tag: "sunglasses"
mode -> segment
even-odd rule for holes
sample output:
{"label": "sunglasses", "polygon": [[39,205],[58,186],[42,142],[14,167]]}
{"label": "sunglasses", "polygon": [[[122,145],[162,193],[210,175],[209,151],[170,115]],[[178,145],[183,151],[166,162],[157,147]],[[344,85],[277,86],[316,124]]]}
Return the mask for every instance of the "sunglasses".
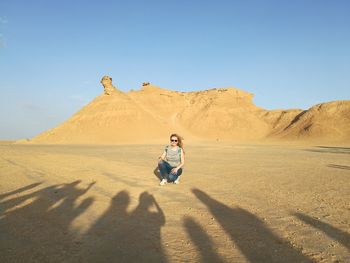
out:
{"label": "sunglasses", "polygon": [[175,140],[171,139],[171,142],[178,142],[178,140]]}

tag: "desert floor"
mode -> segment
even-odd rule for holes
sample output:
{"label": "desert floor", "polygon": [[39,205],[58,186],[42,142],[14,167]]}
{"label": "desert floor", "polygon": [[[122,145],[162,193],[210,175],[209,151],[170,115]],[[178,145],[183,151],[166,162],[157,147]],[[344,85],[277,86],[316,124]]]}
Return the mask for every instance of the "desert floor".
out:
{"label": "desert floor", "polygon": [[199,144],[186,146],[186,165],[179,185],[169,184],[160,187],[156,166],[158,157],[165,145],[67,146],[20,145],[1,143],[0,151],[0,262],[311,262],[350,262],[350,147],[319,146],[224,144]]}

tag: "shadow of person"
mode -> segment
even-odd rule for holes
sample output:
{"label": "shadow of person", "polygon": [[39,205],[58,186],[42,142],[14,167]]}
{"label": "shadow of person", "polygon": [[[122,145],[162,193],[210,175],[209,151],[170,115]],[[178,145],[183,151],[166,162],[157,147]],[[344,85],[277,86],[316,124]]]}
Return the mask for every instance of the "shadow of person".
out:
{"label": "shadow of person", "polygon": [[205,204],[217,221],[223,228],[247,259],[251,262],[311,262],[313,261],[297,250],[287,241],[279,237],[270,230],[268,228],[262,221],[253,214],[242,208],[232,208],[212,198],[201,190],[196,189],[192,189],[192,191],[199,200]]}
{"label": "shadow of person", "polygon": [[130,201],[129,193],[125,191],[121,191],[111,199],[110,205],[103,215],[95,222],[87,232],[82,239],[83,245],[83,249],[79,254],[75,261],[86,262],[116,262],[125,260],[126,251],[124,249],[123,241],[128,234],[129,215],[128,215],[127,211]]}
{"label": "shadow of person", "polygon": [[34,183],[20,188],[13,191],[1,194],[0,195],[0,200],[1,200],[7,197],[8,196],[15,195],[13,194],[18,194],[25,191],[29,190],[38,186],[42,183],[40,182],[38,183]]}
{"label": "shadow of person", "polygon": [[153,195],[150,195],[147,191],[140,194],[138,206],[135,209],[130,215],[129,219],[131,224],[130,229],[130,234],[128,238],[128,242],[135,253],[131,253],[128,262],[167,262],[166,258],[163,252],[161,241],[161,228],[165,223],[165,217],[162,210],[156,201]]}
{"label": "shadow of person", "polygon": [[184,221],[184,225],[188,234],[195,245],[196,246],[201,258],[200,262],[224,262],[215,251],[214,248],[214,244],[210,237],[202,227],[197,223],[196,223],[194,219],[190,217],[185,217]]}
{"label": "shadow of person", "polygon": [[91,187],[96,183],[94,182],[90,183],[85,189],[77,188],[77,185],[81,183],[81,180],[78,180],[68,184],[63,184],[55,193],[60,195],[63,200],[60,204],[59,206],[52,210],[50,211],[57,211],[62,210],[62,212],[64,212],[63,210],[65,210],[69,212],[74,210],[75,205],[75,201],[81,196],[91,189]]}
{"label": "shadow of person", "polygon": [[68,184],[63,184],[60,188],[56,193],[57,195],[58,191],[62,197],[59,205],[55,206],[56,207],[50,209],[47,214],[47,217],[52,219],[53,221],[57,221],[57,224],[60,226],[61,230],[64,234],[68,234],[70,231],[69,227],[72,221],[82,213],[89,207],[91,206],[94,200],[92,197],[85,198],[79,205],[76,205],[76,200],[81,196],[87,193],[95,183],[95,182],[90,183],[86,188],[78,188],[77,185],[81,183],[81,180],[78,180]]}
{"label": "shadow of person", "polygon": [[10,197],[11,195],[17,195],[14,198],[10,198],[7,200],[1,202],[0,209],[0,215],[3,215],[7,211],[19,206],[24,203],[28,201],[41,196],[49,197],[51,198],[47,198],[37,199],[35,205],[39,206],[45,209],[45,206],[47,207],[46,209],[48,209],[54,203],[59,201],[61,197],[54,195],[54,194],[61,185],[53,185],[37,191],[19,196],[18,197],[17,194],[24,191],[31,189],[33,187],[25,188],[21,188],[12,192],[13,193],[6,193],[4,194],[4,198],[6,197]]}
{"label": "shadow of person", "polygon": [[[70,184],[55,185],[47,187],[26,195],[12,198],[6,201],[6,208],[0,219],[0,228],[1,236],[0,249],[1,253],[0,260],[2,262],[60,262],[70,252],[75,236],[69,231],[72,220],[88,208],[93,202],[93,198],[87,198],[77,205],[76,200],[81,194],[85,193],[87,189],[80,189],[76,187],[79,182],[74,182]],[[68,200],[76,205],[66,204],[64,199]]]}
{"label": "shadow of person", "polygon": [[[165,222],[165,218],[163,213],[153,196],[144,191],[140,196],[138,205],[132,212],[128,213],[127,210],[130,200],[129,194],[125,191],[121,191],[112,199],[109,207],[106,211],[89,230],[82,240],[84,248],[76,260],[83,262],[167,262],[161,244],[161,227]],[[150,211],[152,207],[156,211]]]}
{"label": "shadow of person", "polygon": [[350,249],[350,234],[342,230],[336,228],[329,224],[323,222],[319,220],[313,218],[307,215],[300,213],[295,213],[294,215],[301,220],[310,225],[322,231],[331,238],[337,241],[347,248],[349,251]]}

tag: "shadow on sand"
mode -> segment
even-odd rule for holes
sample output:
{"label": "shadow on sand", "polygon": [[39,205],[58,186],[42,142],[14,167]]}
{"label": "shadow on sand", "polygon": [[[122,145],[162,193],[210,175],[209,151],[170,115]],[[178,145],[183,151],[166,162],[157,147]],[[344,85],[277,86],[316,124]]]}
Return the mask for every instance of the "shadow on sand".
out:
{"label": "shadow on sand", "polygon": [[206,233],[205,229],[201,227],[198,223],[196,223],[194,219],[190,217],[185,217],[184,222],[184,226],[189,235],[189,236],[196,247],[201,259],[200,262],[218,262],[216,263],[224,262],[216,252],[214,248],[214,244],[210,236]]}
{"label": "shadow on sand", "polygon": [[315,146],[314,148],[310,149],[305,149],[303,150],[313,152],[326,153],[345,154],[350,154],[350,148],[346,147],[342,147],[328,146]]}
{"label": "shadow on sand", "polygon": [[140,196],[138,205],[132,212],[127,212],[130,198],[126,191],[122,191],[115,195],[106,211],[91,227],[85,234],[78,233],[72,226],[72,222],[92,205],[95,200],[91,197],[83,198],[82,196],[92,187],[94,182],[84,188],[77,187],[80,181],[70,183],[51,186],[25,194],[26,190],[32,190],[40,184],[32,184],[4,194],[0,195],[0,262],[167,262],[161,246],[160,229],[165,223],[165,216],[153,196],[144,191]]}
{"label": "shadow on sand", "polygon": [[[279,237],[268,228],[265,223],[253,214],[246,210],[238,207],[234,208],[229,207],[222,203],[212,198],[201,190],[193,189],[192,191],[197,198],[205,205],[217,221],[230,237],[232,241],[239,249],[249,262],[314,262],[296,249],[286,240]],[[211,242],[204,230],[197,226],[193,220],[185,219],[185,225],[190,236],[194,241],[203,257],[201,258],[210,257],[214,259],[218,256],[211,250],[203,251],[211,246]]]}
{"label": "shadow on sand", "polygon": [[330,164],[326,166],[329,166],[327,167],[341,169],[346,170],[350,170],[350,166],[340,165],[334,164]]}
{"label": "shadow on sand", "polygon": [[128,213],[127,209],[129,205],[130,198],[128,192],[122,190],[111,200],[111,204],[107,210],[90,229],[82,239],[82,243],[86,244],[84,249],[76,261],[83,262],[167,262],[167,259],[163,251],[161,243],[161,228],[165,223],[165,216],[154,197],[147,192],[143,192],[139,198],[139,204],[132,212]]}
{"label": "shadow on sand", "polygon": [[87,209],[93,202],[93,198],[86,198],[79,203],[75,202],[90,189],[93,183],[84,189],[76,187],[81,181],[77,181],[70,183],[50,186],[18,197],[17,194],[36,187],[39,184],[34,184],[23,187],[15,191],[1,195],[1,200],[7,197],[11,198],[0,202],[0,233],[1,231],[0,246],[1,250],[0,257],[0,262],[49,262],[63,260],[66,252],[70,250],[75,240],[75,235],[70,229],[70,225],[73,220]]}
{"label": "shadow on sand", "polygon": [[342,244],[344,246],[349,250],[350,250],[350,234],[342,230],[340,230],[336,228],[329,224],[328,224],[316,219],[304,214],[300,213],[295,213],[294,215],[299,219],[312,226],[324,232],[326,235]]}

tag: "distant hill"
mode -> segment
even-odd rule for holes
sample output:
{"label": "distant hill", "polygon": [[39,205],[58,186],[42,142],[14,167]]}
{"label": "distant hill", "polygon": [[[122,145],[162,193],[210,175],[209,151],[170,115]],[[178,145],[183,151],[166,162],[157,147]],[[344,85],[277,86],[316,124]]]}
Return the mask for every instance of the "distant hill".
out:
{"label": "distant hill", "polygon": [[292,121],[281,130],[277,131],[274,135],[279,138],[286,139],[297,139],[323,141],[350,141],[350,100],[344,101],[336,101],[318,104],[305,111],[302,111],[296,115]]}
{"label": "distant hill", "polygon": [[244,140],[280,139],[285,140],[311,140],[350,141],[350,101],[340,101],[318,104],[305,111],[300,109],[286,110],[267,110],[257,107],[252,101],[254,95],[236,88],[221,88],[192,92],[180,92],[164,89],[145,82],[141,89],[136,91],[122,92],[113,86],[111,77],[105,76],[101,81],[104,87],[104,92],[62,124],[57,127],[42,133],[30,140],[31,143],[88,143],[99,144],[122,143],[144,143],[163,142],[171,133],[176,132],[191,140],[231,140],[235,141]]}

